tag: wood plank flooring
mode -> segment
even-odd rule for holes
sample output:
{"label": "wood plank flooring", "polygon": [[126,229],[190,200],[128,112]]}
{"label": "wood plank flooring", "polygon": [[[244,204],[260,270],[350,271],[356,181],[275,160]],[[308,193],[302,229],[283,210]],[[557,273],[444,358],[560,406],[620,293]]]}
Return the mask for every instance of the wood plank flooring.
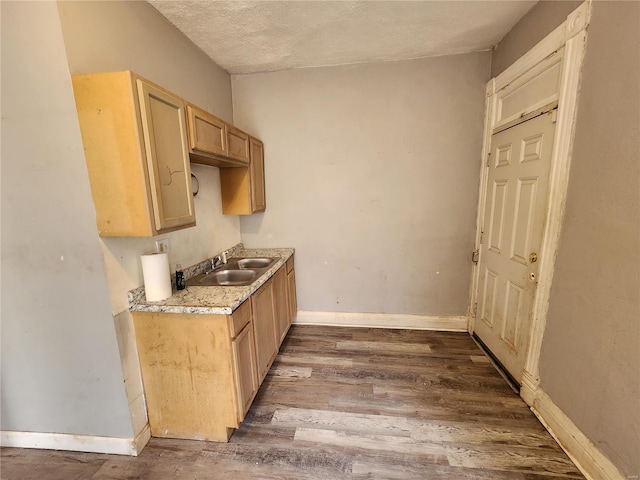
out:
{"label": "wood plank flooring", "polygon": [[228,444],[153,438],[138,458],[109,455],[6,448],[1,451],[0,478],[8,480],[90,479],[95,480],[140,479],[148,480],[231,479],[315,480],[320,479],[448,479],[533,480],[568,478],[584,478],[518,396],[516,396],[467,334],[439,332],[306,326],[293,326],[242,427],[235,432]]}

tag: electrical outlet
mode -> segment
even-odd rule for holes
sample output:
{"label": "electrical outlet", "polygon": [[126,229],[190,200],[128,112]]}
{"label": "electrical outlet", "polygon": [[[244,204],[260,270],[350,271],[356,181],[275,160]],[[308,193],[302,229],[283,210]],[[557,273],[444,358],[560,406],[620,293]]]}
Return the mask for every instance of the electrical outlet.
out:
{"label": "electrical outlet", "polygon": [[169,239],[162,239],[156,241],[156,251],[162,253],[169,253]]}

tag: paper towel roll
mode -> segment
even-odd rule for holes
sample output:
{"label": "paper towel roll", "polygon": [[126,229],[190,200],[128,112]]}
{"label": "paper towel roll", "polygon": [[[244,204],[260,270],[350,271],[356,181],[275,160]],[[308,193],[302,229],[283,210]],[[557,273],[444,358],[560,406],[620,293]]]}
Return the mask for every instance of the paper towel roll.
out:
{"label": "paper towel roll", "polygon": [[170,274],[168,257],[168,253],[148,253],[141,256],[146,299],[148,301],[156,301],[163,300],[170,297],[172,293],[171,279]]}

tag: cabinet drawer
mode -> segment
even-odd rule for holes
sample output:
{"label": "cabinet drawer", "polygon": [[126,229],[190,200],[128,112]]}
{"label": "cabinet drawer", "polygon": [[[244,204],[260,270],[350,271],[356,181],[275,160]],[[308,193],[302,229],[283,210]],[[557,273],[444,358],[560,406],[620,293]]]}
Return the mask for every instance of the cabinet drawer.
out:
{"label": "cabinet drawer", "polygon": [[286,273],[289,274],[293,271],[294,267],[294,258],[292,255],[286,262]]}
{"label": "cabinet drawer", "polygon": [[238,335],[245,325],[247,325],[251,319],[251,301],[246,301],[233,312],[230,318],[230,329],[231,337],[234,338]]}

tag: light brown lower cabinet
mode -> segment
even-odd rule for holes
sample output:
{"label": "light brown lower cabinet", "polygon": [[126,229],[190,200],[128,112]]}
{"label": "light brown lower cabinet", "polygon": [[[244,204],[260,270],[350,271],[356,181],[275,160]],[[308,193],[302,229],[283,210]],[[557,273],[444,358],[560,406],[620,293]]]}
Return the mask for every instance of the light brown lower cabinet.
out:
{"label": "light brown lower cabinet", "polygon": [[289,312],[289,323],[290,325],[297,314],[297,297],[295,279],[294,260],[293,256],[288,259],[286,263],[287,287],[287,300]]}
{"label": "light brown lower cabinet", "polygon": [[246,300],[231,316],[233,326],[231,335],[238,331],[232,341],[233,362],[234,372],[236,382],[237,404],[239,416],[237,421],[241,422],[249,409],[260,385],[258,377],[255,344],[255,336],[252,319],[251,302]]}
{"label": "light brown lower cabinet", "polygon": [[251,297],[254,319],[254,326],[256,338],[256,354],[258,370],[258,377],[261,383],[266,375],[277,353],[280,342],[276,343],[276,327],[275,304],[273,282],[273,277],[256,291]]}
{"label": "light brown lower cabinet", "polygon": [[225,442],[244,417],[237,393],[233,350],[228,315],[205,315],[141,312],[133,312],[133,317],[152,436],[174,438],[220,441]]}
{"label": "light brown lower cabinet", "polygon": [[289,303],[290,290],[282,287],[282,280],[287,278],[286,267],[282,266],[277,273],[230,315],[132,312],[147,404],[151,436],[226,442],[243,420],[260,386],[275,358],[283,337],[278,326],[276,313]]}
{"label": "light brown lower cabinet", "polygon": [[276,338],[279,345],[284,339],[288,331],[291,324],[291,320],[289,308],[288,289],[286,268],[280,268],[273,277],[272,281],[274,285],[275,297],[276,336]]}

